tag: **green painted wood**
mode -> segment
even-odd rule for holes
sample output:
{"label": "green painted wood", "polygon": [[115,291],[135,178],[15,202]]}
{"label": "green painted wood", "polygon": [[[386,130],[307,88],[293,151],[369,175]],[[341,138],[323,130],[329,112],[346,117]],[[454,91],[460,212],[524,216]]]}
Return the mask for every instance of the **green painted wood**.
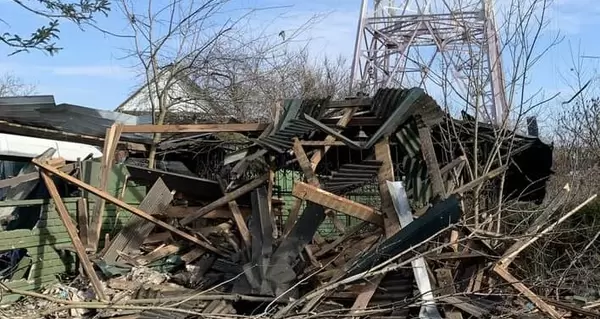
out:
{"label": "green painted wood", "polygon": [[[0,232],[0,251],[21,248],[27,249],[28,257],[22,261],[24,267],[20,267],[16,273],[14,279],[6,283],[11,288],[30,291],[36,291],[57,281],[57,276],[68,271],[75,270],[74,253],[67,253],[72,258],[66,258],[57,253],[57,249],[73,245],[61,219],[56,211],[53,201],[49,199],[40,200],[0,201],[0,207],[7,207],[16,206],[21,207],[39,205],[40,209],[39,221],[34,229],[22,229]],[[116,208],[112,203],[106,203],[102,226],[102,233],[117,234],[132,216],[129,212]],[[119,199],[123,186],[124,178],[128,173],[125,165],[115,165],[110,175],[108,183],[107,192]],[[146,195],[146,187],[137,185],[133,181],[128,181],[125,192],[124,201],[137,207]],[[82,164],[83,180],[93,186],[99,186],[100,163],[96,161],[87,161]],[[75,224],[77,224],[77,198],[62,198],[68,211]],[[7,304],[17,300],[22,296],[10,294],[3,295],[0,304]],[[88,198],[89,211],[94,206],[94,196],[84,192],[84,197]],[[27,280],[21,278],[28,273]],[[104,238],[99,243],[103,246]]]}

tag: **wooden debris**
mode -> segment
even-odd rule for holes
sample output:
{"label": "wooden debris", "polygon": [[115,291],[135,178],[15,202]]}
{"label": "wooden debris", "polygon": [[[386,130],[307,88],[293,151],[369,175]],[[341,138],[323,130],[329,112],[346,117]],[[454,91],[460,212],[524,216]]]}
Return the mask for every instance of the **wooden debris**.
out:
{"label": "wooden debris", "polygon": [[328,192],[314,186],[301,182],[295,182],[292,195],[298,198],[316,203],[323,206],[343,213],[375,224],[379,226],[383,226],[383,221],[381,215],[372,208],[368,206],[358,203]]}
{"label": "wooden debris", "polygon": [[42,178],[54,202],[56,210],[58,213],[63,223],[72,242],[76,252],[80,260],[85,273],[91,282],[92,286],[97,297],[102,301],[106,301],[107,297],[104,292],[104,289],[95,271],[93,266],[88,257],[84,246],[79,238],[76,226],[71,219],[69,213],[60,196],[57,188],[52,180],[46,172],[42,172]]}
{"label": "wooden debris", "polygon": [[89,192],[101,197],[110,202],[130,212],[172,232],[221,256],[223,253],[208,243],[200,240],[180,230],[175,227],[160,220],[131,205],[119,200],[113,196],[64,173],[54,168],[43,163],[38,162],[34,159],[32,162],[41,168],[67,181],[76,185]]}
{"label": "wooden debris", "polygon": [[269,176],[265,174],[242,186],[229,193],[225,194],[224,196],[208,205],[205,206],[197,211],[182,219],[180,222],[182,225],[186,225],[212,211],[236,199],[241,196],[250,192],[267,181]]}
{"label": "wooden debris", "polygon": [[[103,256],[104,261],[108,263],[113,263],[117,261],[119,256],[119,252],[127,253],[138,248],[149,235],[154,228],[154,224],[141,217],[133,215],[129,220],[127,224],[115,237],[113,241],[106,251]],[[173,198],[173,194],[159,178],[147,194],[141,204],[140,202],[139,209],[151,215],[156,215],[165,210]]]}
{"label": "wooden debris", "polygon": [[[99,189],[102,191],[106,191],[109,173],[111,171],[117,145],[119,141],[123,127],[121,124],[114,123],[106,132],[106,136],[104,142],[103,154],[100,171],[99,180]],[[89,216],[89,228],[91,232],[88,237],[88,244],[90,249],[95,252],[98,246],[104,213],[105,205],[105,200],[97,196],[94,201],[94,205]]]}

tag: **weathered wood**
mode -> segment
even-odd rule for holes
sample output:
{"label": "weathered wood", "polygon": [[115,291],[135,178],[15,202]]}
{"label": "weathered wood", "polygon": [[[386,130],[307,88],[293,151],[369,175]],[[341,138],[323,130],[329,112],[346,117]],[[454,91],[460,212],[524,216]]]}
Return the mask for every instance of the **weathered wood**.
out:
{"label": "weathered wood", "polygon": [[[247,249],[251,247],[251,238],[249,230],[244,217],[242,213],[235,200],[232,200],[227,203],[231,212],[234,222],[235,222],[243,242],[244,247]],[[225,194],[226,188],[226,184],[224,180],[219,180],[219,184],[222,190]]]}
{"label": "weathered wood", "polygon": [[[138,249],[143,242],[148,236],[154,227],[154,224],[141,217],[133,215],[129,220],[125,226],[115,237],[103,256],[103,260],[108,263],[115,263],[119,258],[119,252],[128,253],[132,250]],[[156,215],[165,210],[173,199],[173,193],[167,187],[160,177],[154,184],[138,208],[151,215]]]}
{"label": "weathered wood", "polygon": [[382,211],[385,217],[386,217],[385,224],[386,237],[390,237],[398,231],[399,231],[401,227],[398,218],[398,216],[394,208],[387,182],[390,181],[394,181],[394,175],[393,166],[389,144],[389,138],[385,137],[375,145],[375,158],[383,163],[382,164],[378,172],[378,182],[379,192],[381,199]]}
{"label": "weathered wood", "polygon": [[301,199],[310,201],[323,206],[343,213],[347,215],[355,217],[362,220],[370,222],[379,226],[383,226],[383,221],[381,216],[374,208],[361,204],[340,196],[331,193],[311,185],[301,182],[295,182],[292,194],[294,196]]}
{"label": "weathered wood", "polygon": [[177,253],[182,248],[178,245],[171,244],[167,245],[162,245],[151,252],[141,257],[137,258],[137,262],[142,266],[146,265],[163,258]]}
{"label": "weathered wood", "polygon": [[87,202],[87,198],[79,198],[77,202],[77,217],[79,229],[79,235],[82,243],[86,248],[88,241],[88,219]]}
{"label": "weathered wood", "polygon": [[315,186],[319,186],[319,182],[315,175],[315,174],[312,168],[311,163],[306,154],[302,146],[297,138],[294,138],[293,150],[296,157],[299,165],[303,172],[305,178],[310,184]]}
{"label": "weathered wood", "polygon": [[558,319],[562,317],[557,311],[545,302],[519,280],[511,274],[503,267],[496,265],[493,269],[493,271],[505,280],[521,293],[534,304],[543,312],[547,314],[551,318]]}
{"label": "weathered wood", "polygon": [[443,199],[446,194],[443,180],[438,161],[436,155],[431,135],[430,128],[423,123],[421,123],[418,129],[419,139],[421,146],[421,150],[422,154],[427,166],[427,171],[431,182],[432,192],[434,197],[438,196]]}
{"label": "weathered wood", "polygon": [[227,204],[230,202],[235,200],[241,196],[246,194],[264,183],[268,180],[269,174],[265,174],[242,186],[229,193],[225,194],[224,196],[209,204],[188,216],[182,219],[180,222],[181,225],[186,225],[201,217],[217,208]]}
{"label": "weathered wood", "polygon": [[[111,127],[106,130],[105,142],[104,145],[99,177],[99,188],[102,192],[107,190],[108,181],[114,160],[114,155],[121,133],[123,127],[122,124],[114,123]],[[89,227],[90,233],[88,237],[88,247],[94,252],[96,252],[101,234],[100,235],[105,207],[105,200],[96,196],[92,210],[89,217]]]}
{"label": "weathered wood", "polygon": [[64,224],[78,256],[87,276],[91,283],[95,293],[98,298],[103,301],[107,300],[103,287],[95,271],[93,266],[88,257],[85,248],[82,243],[77,232],[77,228],[71,219],[70,215],[64,203],[63,203],[55,184],[46,172],[42,172],[42,177],[50,195],[54,202],[56,210]]}
{"label": "weathered wood", "polygon": [[154,217],[135,207],[117,199],[113,196],[94,187],[52,167],[38,161],[34,159],[32,162],[45,170],[89,192],[99,196],[119,207],[124,209],[155,224],[176,234],[184,238],[189,241],[199,245],[219,255],[223,255],[222,252],[210,244],[200,240],[197,238],[187,233],[182,231],[177,228]]}
{"label": "weathered wood", "polygon": [[124,125],[122,133],[202,133],[225,132],[248,132],[263,131],[267,126],[267,124],[257,123],[248,123],[246,124],[194,124],[176,125],[178,124],[170,125],[153,125],[149,124],[137,125]]}
{"label": "weathered wood", "polygon": [[196,260],[206,253],[207,252],[203,249],[199,248],[195,248],[190,251],[182,256],[181,259],[186,263],[190,263]]}

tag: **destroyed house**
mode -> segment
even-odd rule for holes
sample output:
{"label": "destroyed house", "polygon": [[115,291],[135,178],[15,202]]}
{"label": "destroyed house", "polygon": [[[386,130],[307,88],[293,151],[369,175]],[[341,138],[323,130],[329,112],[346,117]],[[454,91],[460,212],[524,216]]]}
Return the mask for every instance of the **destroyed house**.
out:
{"label": "destroyed house", "polygon": [[[552,148],[535,137],[503,132],[511,138],[498,139],[498,127],[475,122],[467,114],[460,119],[450,118],[424,90],[414,89],[381,89],[373,96],[334,101],[327,99],[293,99],[284,101],[283,111],[269,126],[252,124],[210,124],[161,126],[143,125],[140,118],[111,112],[103,117],[102,128],[85,129],[69,128],[59,120],[39,121],[39,112],[52,112],[52,106],[31,106],[31,114],[6,113],[0,131],[9,126],[13,134],[29,134],[37,129],[55,131],[52,136],[102,146],[102,158],[79,161],[52,160],[48,154],[37,154],[27,170],[29,186],[43,189],[30,216],[39,216],[34,224],[3,229],[12,238],[26,234],[40,240],[3,249],[15,258],[8,265],[24,271],[10,271],[4,282],[23,290],[38,290],[58,280],[60,273],[80,274],[88,284],[86,289],[99,299],[115,297],[107,294],[116,290],[130,291],[132,299],[194,295],[194,291],[215,287],[215,293],[242,298],[203,299],[190,297],[184,307],[206,313],[243,314],[264,310],[266,301],[278,317],[297,311],[311,311],[320,307],[351,307],[361,294],[359,278],[390,258],[420,245],[472,213],[463,211],[461,201],[475,201],[469,194],[476,188],[480,191],[482,211],[493,208],[499,200],[541,203],[546,195],[546,183],[552,172]],[[410,264],[382,273],[366,303],[374,305],[430,296],[433,282],[413,272]],[[150,132],[165,132],[165,138],[158,146],[157,169],[148,169],[145,158]],[[23,222],[19,204],[31,206],[34,200],[19,194],[18,202],[6,197],[2,204],[12,209],[4,215]],[[453,297],[472,306],[464,312],[488,315],[494,311],[482,301]],[[122,164],[113,160],[119,142],[140,149]],[[156,282],[133,282],[142,268],[169,275]],[[407,317],[419,306],[399,305],[382,314]],[[484,159],[499,157],[479,172],[468,169],[475,157]],[[142,310],[140,316],[160,316],[160,311]],[[22,184],[7,186],[9,194],[17,194]],[[65,106],[64,110],[82,113],[78,107]],[[27,130],[17,133],[20,126],[28,126]],[[467,270],[455,276],[470,276]],[[83,266],[78,272],[74,259]],[[167,280],[177,286],[163,286]],[[436,307],[432,298],[426,304]],[[321,298],[331,301],[320,305]],[[502,185],[497,177],[504,175]]]}

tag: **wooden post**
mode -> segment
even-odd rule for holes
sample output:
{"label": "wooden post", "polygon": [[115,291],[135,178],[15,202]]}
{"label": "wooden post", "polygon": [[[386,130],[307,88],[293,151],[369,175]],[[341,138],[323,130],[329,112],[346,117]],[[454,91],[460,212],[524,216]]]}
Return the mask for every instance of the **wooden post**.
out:
{"label": "wooden post", "polygon": [[102,301],[106,301],[107,298],[104,292],[103,287],[96,273],[92,264],[87,256],[85,248],[82,243],[77,232],[77,229],[70,216],[67,209],[60,196],[55,184],[45,171],[41,172],[41,176],[55,204],[55,208],[67,230],[68,235],[71,239],[76,252],[87,275],[98,298]]}

